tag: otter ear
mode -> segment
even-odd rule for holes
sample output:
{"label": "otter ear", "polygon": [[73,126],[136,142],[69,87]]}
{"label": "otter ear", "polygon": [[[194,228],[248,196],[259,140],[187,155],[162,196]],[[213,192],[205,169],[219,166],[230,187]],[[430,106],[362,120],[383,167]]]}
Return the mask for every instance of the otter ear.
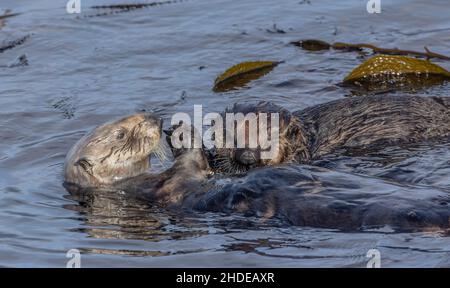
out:
{"label": "otter ear", "polygon": [[91,161],[89,159],[85,158],[81,158],[74,163],[75,166],[79,166],[85,170],[89,175],[93,175],[93,170],[92,172],[93,165]]}
{"label": "otter ear", "polygon": [[291,121],[286,129],[285,135],[290,135],[289,143],[295,143],[294,148],[292,152],[293,160],[298,163],[309,163],[311,160],[311,155],[308,148],[308,137],[305,133],[305,129],[301,122],[296,116],[292,116]]}

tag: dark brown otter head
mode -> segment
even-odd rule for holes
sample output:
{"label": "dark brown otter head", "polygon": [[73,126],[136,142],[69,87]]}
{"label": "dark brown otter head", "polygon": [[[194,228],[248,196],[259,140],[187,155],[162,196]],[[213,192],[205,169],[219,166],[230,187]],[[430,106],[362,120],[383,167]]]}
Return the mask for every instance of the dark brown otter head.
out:
{"label": "dark brown otter head", "polygon": [[[304,129],[299,119],[291,114],[288,110],[269,102],[260,102],[257,104],[235,104],[231,107],[226,109],[222,116],[225,120],[230,115],[235,115],[234,126],[234,131],[230,131],[224,123],[224,146],[215,148],[211,155],[212,161],[212,166],[216,171],[233,174],[245,172],[251,168],[255,167],[280,164],[281,163],[294,161],[299,162],[306,162],[310,158]],[[234,140],[234,147],[226,146],[227,138],[231,136]],[[245,133],[245,137],[239,145],[238,139]],[[245,117],[235,117],[239,114]]]}
{"label": "dark brown otter head", "polygon": [[65,164],[65,182],[85,187],[97,187],[111,184],[122,179],[140,174],[149,168],[149,157],[152,152],[158,152],[159,142],[161,135],[162,120],[154,115],[146,113],[140,113],[120,119],[116,121],[99,126],[79,140],[70,151],[67,156]]}

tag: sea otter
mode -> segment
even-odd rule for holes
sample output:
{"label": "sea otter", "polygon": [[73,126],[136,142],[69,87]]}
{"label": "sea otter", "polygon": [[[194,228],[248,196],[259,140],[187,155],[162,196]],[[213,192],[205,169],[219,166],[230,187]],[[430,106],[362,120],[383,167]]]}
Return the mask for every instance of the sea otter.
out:
{"label": "sea otter", "polygon": [[[182,205],[186,206],[186,199],[204,194],[207,190],[207,180],[211,171],[206,154],[201,148],[184,148],[176,149],[171,146],[174,162],[170,168],[160,173],[143,173],[135,177],[126,178],[113,184],[111,187],[118,190],[126,191],[128,195],[136,199],[143,199],[164,207],[175,207],[179,208]],[[170,135],[167,135],[166,139],[171,145],[171,134],[174,129],[180,129],[186,133],[192,128],[194,131],[194,136],[198,136],[198,132],[194,128],[186,124],[178,124],[165,131]],[[193,147],[193,136],[192,138],[191,147]],[[191,203],[190,207],[194,206]]]}
{"label": "sea otter", "polygon": [[[226,133],[226,127],[224,127],[224,143],[227,137],[232,137],[235,142],[239,128],[245,133],[244,148],[237,148],[215,147],[207,151],[209,155],[210,163],[213,168],[216,172],[222,172],[232,174],[244,172],[253,167],[273,165],[286,162],[300,162],[299,159],[309,159],[310,156],[306,145],[301,144],[307,142],[305,138],[306,133],[299,119],[287,110],[279,106],[269,102],[260,102],[256,104],[236,104],[226,109],[220,116],[224,118],[230,113],[234,115],[240,114],[244,115],[255,114],[254,121],[256,125],[262,116],[267,117],[267,130],[266,135],[270,138],[272,128],[274,119],[270,118],[272,113],[278,114],[277,131],[278,135],[278,139],[273,156],[265,159],[261,157],[264,149],[262,149],[259,135],[264,128],[257,126],[251,127],[250,121],[235,121],[233,133]],[[256,147],[250,147],[251,137],[256,138]],[[255,134],[250,134],[251,129],[257,130]],[[268,147],[265,150],[273,149],[275,147]]]}
{"label": "sea otter", "polygon": [[389,181],[351,173],[346,173],[315,166],[291,164],[281,164],[276,166],[269,166],[251,170],[243,177],[235,178],[227,184],[214,186],[199,196],[197,192],[187,197],[185,202],[180,202],[178,209],[187,208],[205,212],[238,213],[263,219],[279,219],[283,222],[291,225],[338,229],[344,231],[351,231],[381,228],[386,226],[397,232],[404,231],[439,231],[450,228],[450,194],[445,190],[420,186],[409,186],[399,185]]}
{"label": "sea otter", "polygon": [[[221,173],[211,176],[207,153],[201,148],[185,149],[174,151],[175,159],[174,165],[163,173],[152,174],[144,171],[149,154],[155,150],[157,140],[161,137],[159,121],[152,116],[139,114],[99,127],[81,139],[68,155],[66,166],[66,181],[92,187],[91,192],[104,187],[124,193],[123,195],[179,211],[208,211],[232,213],[238,212],[265,218],[279,218],[291,224],[351,230],[389,225],[398,230],[418,230],[450,227],[450,197],[446,191],[422,188],[407,188],[367,177],[332,171],[314,166],[280,163],[289,158],[301,162],[306,162],[341,147],[370,147],[379,143],[386,144],[421,141],[449,136],[449,101],[445,98],[372,96],[364,98],[350,98],[323,104],[291,114],[285,110],[279,110],[286,114],[286,125],[281,125],[284,132],[298,129],[294,139],[305,139],[298,142],[285,142],[294,146],[282,151],[296,154],[278,158],[280,165],[251,169],[245,177],[223,179]],[[127,128],[130,143],[117,142],[117,128]],[[264,107],[278,107],[268,103],[263,103],[258,106],[261,112]],[[148,141],[148,147],[139,149],[139,144]],[[295,129],[288,124],[295,120]],[[260,159],[256,166],[262,165]]]}
{"label": "sea otter", "polygon": [[235,173],[246,171],[253,167],[271,165],[283,163],[302,163],[306,164],[338,149],[351,149],[368,150],[375,149],[380,146],[420,142],[448,138],[450,134],[450,98],[440,97],[374,95],[365,97],[353,97],[333,101],[311,107],[291,113],[279,106],[266,102],[262,102],[256,105],[246,104],[235,105],[225,111],[236,113],[270,113],[276,111],[280,114],[280,143],[277,156],[267,161],[260,159],[258,149],[242,148],[234,148],[216,149],[211,153],[212,165],[216,170]]}
{"label": "sea otter", "polygon": [[120,180],[138,175],[146,171],[149,167],[149,157],[151,153],[159,153],[158,145],[162,134],[162,120],[153,114],[147,113],[140,113],[98,126],[79,140],[69,152],[66,158],[64,170],[65,180],[66,184],[82,187],[106,187]]}
{"label": "sea otter", "polygon": [[[140,113],[129,116],[98,126],[79,140],[68,153],[64,167],[64,186],[71,193],[94,193],[98,189],[105,190],[126,191],[128,196],[140,199],[150,200],[164,206],[174,203],[180,203],[180,199],[198,190],[198,184],[207,179],[210,170],[206,156],[202,149],[173,149],[175,160],[172,167],[160,173],[149,173],[149,157],[153,154],[164,158],[162,131],[162,119],[150,113]],[[180,129],[189,129],[192,127],[182,124]]]}

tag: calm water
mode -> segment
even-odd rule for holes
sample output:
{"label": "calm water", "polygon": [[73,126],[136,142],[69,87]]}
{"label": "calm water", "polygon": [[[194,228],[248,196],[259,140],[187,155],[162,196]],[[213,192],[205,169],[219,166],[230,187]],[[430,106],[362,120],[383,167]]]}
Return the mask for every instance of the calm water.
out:
{"label": "calm water", "polygon": [[[155,208],[129,202],[115,195],[100,195],[87,205],[81,205],[62,188],[62,167],[67,150],[85,133],[100,123],[144,109],[156,111],[167,119],[175,112],[193,112],[193,104],[200,104],[210,112],[218,112],[232,102],[247,100],[270,100],[293,110],[344,97],[351,92],[334,85],[362,61],[355,54],[338,52],[308,53],[290,45],[290,41],[313,38],[329,41],[370,42],[385,46],[419,50],[426,46],[439,53],[450,54],[450,25],[448,0],[418,1],[382,1],[382,14],[373,16],[366,12],[366,1],[358,0],[346,1],[192,0],[99,17],[87,17],[101,12],[88,7],[92,5],[118,3],[112,0],[81,0],[82,12],[78,17],[65,13],[65,1],[35,0],[14,1],[0,0],[0,12],[9,9],[20,15],[6,19],[0,26],[0,44],[31,34],[24,44],[0,54],[0,242],[0,266],[33,267],[65,267],[67,250],[75,248],[82,252],[82,266],[242,266],[246,267],[269,266],[339,266],[366,267],[366,251],[375,247],[381,251],[382,266],[450,266],[450,238],[439,232],[419,233],[394,233],[388,228],[370,232],[345,233],[329,230],[285,226],[255,219],[208,214],[192,218],[181,218]],[[382,161],[376,157],[355,157],[341,156],[326,160],[325,167],[355,175],[355,181],[366,179],[355,174],[371,175],[372,181],[391,181],[412,189],[450,191],[450,144],[404,150],[399,148],[386,150],[389,161]],[[285,60],[267,76],[251,83],[250,89],[218,94],[211,91],[215,77],[228,67],[243,60]],[[450,96],[450,86],[444,85],[421,91],[417,94]],[[17,63],[20,55],[26,55],[29,66],[6,67]],[[450,70],[450,62],[436,62]]]}

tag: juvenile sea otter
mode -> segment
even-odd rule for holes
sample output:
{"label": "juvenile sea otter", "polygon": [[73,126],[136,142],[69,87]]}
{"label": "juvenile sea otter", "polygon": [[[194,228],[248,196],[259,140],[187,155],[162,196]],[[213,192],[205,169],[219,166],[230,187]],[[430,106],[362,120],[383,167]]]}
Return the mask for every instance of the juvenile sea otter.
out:
{"label": "juvenile sea otter", "polygon": [[[208,161],[202,149],[174,150],[175,160],[173,166],[161,173],[152,173],[148,172],[149,164],[149,158],[152,153],[160,157],[165,157],[161,142],[162,130],[162,120],[153,114],[145,113],[140,113],[98,126],[79,140],[72,148],[67,155],[64,170],[64,185],[70,193],[95,193],[96,189],[126,191],[128,196],[148,200],[166,206],[172,203],[181,203],[181,199],[198,191],[198,185],[207,178],[209,171]],[[186,125],[182,125],[182,129],[190,129]]]}
{"label": "juvenile sea otter", "polygon": [[[437,97],[401,96],[375,95],[374,96],[346,98],[314,106],[291,114],[283,108],[263,101],[257,105],[236,105],[226,111],[237,113],[268,113],[276,111],[281,114],[280,121],[280,147],[277,156],[270,160],[261,160],[257,149],[240,148],[217,149],[212,155],[214,167],[230,172],[241,172],[253,167],[271,165],[288,162],[301,163],[308,163],[338,149],[349,149],[356,148],[369,150],[378,146],[420,142],[450,137],[450,98]],[[238,157],[245,154],[247,157]]]}
{"label": "juvenile sea otter", "polygon": [[159,152],[158,146],[161,136],[162,120],[151,114],[142,113],[120,119],[116,121],[99,126],[79,140],[70,151],[67,156],[64,169],[65,179],[65,183],[76,185],[82,187],[95,187],[108,186],[120,180],[138,175],[146,171],[149,167],[149,158],[150,154]]}

